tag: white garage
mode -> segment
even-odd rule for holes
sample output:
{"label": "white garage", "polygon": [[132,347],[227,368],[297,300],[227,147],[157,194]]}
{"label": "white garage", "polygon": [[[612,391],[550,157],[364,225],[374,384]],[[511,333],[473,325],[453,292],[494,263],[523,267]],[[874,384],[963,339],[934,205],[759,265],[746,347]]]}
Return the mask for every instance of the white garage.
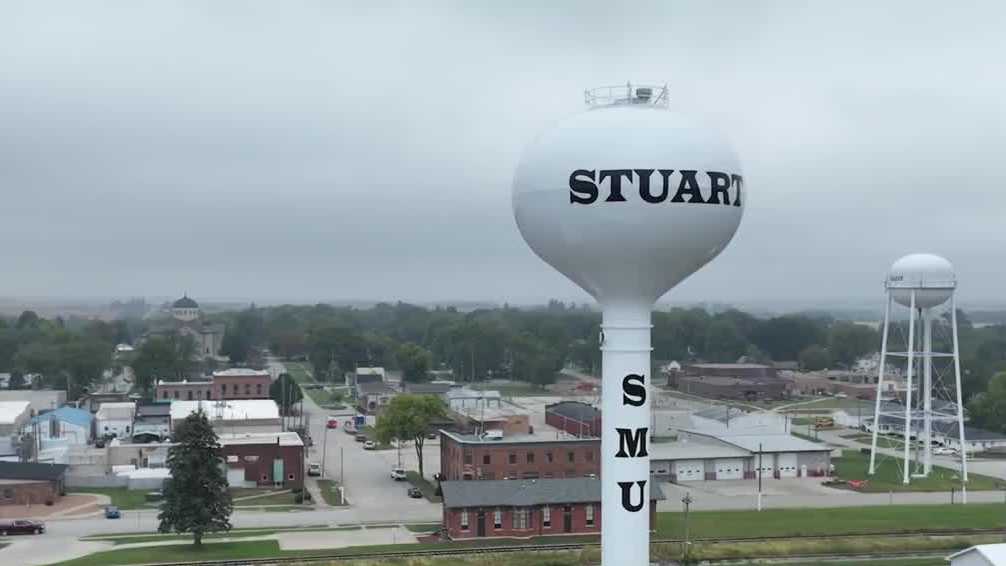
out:
{"label": "white garage", "polygon": [[743,479],[744,475],[744,461],[741,459],[720,459],[715,461],[715,476],[717,480],[724,480]]}
{"label": "white garage", "polygon": [[780,478],[790,478],[798,476],[798,461],[796,453],[779,453],[777,456],[777,466]]}
{"label": "white garage", "polygon": [[704,480],[704,464],[702,460],[683,460],[675,463],[675,472],[677,481],[697,481]]}

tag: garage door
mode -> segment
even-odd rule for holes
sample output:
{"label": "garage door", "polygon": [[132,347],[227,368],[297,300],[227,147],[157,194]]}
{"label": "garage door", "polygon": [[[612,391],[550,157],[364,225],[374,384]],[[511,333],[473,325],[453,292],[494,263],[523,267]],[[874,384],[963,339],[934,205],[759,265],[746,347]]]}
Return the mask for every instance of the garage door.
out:
{"label": "garage door", "polygon": [[720,480],[743,479],[743,460],[737,459],[723,459],[716,460],[715,467],[716,479]]}
{"label": "garage door", "polygon": [[670,475],[671,462],[664,460],[655,460],[651,462],[651,467],[650,474],[653,475],[666,478]]}
{"label": "garage door", "polygon": [[245,472],[244,468],[235,468],[227,467],[227,476],[228,484],[232,487],[242,487],[246,485],[245,476]]}
{"label": "garage door", "polygon": [[754,464],[757,475],[759,475],[763,478],[773,478],[774,474],[773,455],[770,454],[766,455],[763,454],[761,458],[761,464],[758,463],[758,455],[756,454],[754,458]]}
{"label": "garage door", "polygon": [[790,477],[797,477],[798,473],[797,464],[797,454],[793,453],[780,453],[778,456],[778,463],[779,477],[783,478]]}
{"label": "garage door", "polygon": [[680,461],[675,464],[676,474],[677,481],[696,481],[704,479],[704,471],[703,461],[699,460],[693,461]]}

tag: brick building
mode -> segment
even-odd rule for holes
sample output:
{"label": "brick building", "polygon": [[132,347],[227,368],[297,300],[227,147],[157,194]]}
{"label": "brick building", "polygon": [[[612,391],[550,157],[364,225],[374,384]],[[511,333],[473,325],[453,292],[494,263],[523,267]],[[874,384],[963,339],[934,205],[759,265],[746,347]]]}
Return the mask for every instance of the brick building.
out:
{"label": "brick building", "polygon": [[0,462],[0,505],[39,505],[55,501],[64,494],[64,477],[68,466],[59,464],[22,463],[18,462]]}
{"label": "brick building", "polygon": [[775,367],[759,364],[697,363],[687,365],[682,372],[668,372],[668,385],[686,393],[712,398],[744,400],[748,401],[786,398],[791,381],[778,377]]}
{"label": "brick building", "polygon": [[269,387],[272,381],[271,376],[267,371],[244,368],[230,368],[230,369],[215,371],[210,379],[171,381],[159,380],[156,385],[155,400],[162,401],[184,400],[188,401],[199,400],[269,399]]}
{"label": "brick building", "polygon": [[574,401],[564,401],[545,406],[545,423],[578,437],[592,437],[600,435],[601,427],[601,412],[596,408],[585,403]]}
{"label": "brick building", "polygon": [[575,438],[564,434],[557,438],[551,433],[534,435],[507,435],[496,439],[467,434],[459,434],[441,430],[440,449],[441,473],[444,480],[487,480],[553,478],[580,478],[588,476],[597,477],[600,473],[600,438]]}
{"label": "brick building", "polygon": [[[470,481],[442,481],[443,499],[443,525],[450,539],[489,537],[527,538],[536,536],[572,534],[582,535],[600,533],[601,525],[601,480],[594,478],[571,478],[565,479]],[[655,521],[656,501],[665,499],[658,483],[650,482],[650,517],[651,531]]]}
{"label": "brick building", "polygon": [[219,437],[227,468],[227,477],[230,485],[234,487],[282,487],[288,489],[303,489],[305,472],[304,455],[304,444],[296,432],[279,432],[277,433],[252,433],[224,434]]}

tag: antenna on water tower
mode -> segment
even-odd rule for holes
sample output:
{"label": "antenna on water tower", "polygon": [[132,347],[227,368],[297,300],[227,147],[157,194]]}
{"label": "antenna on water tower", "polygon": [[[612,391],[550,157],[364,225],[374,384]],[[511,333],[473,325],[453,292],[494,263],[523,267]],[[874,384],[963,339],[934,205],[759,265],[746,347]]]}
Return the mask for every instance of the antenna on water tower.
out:
{"label": "antenna on water tower", "polygon": [[649,564],[650,498],[650,471],[647,444],[651,413],[649,396],[651,309],[658,298],[718,255],[732,239],[743,215],[743,180],[738,159],[723,137],[694,118],[670,109],[667,86],[626,85],[586,90],[584,99],[589,109],[546,131],[525,150],[514,176],[512,202],[516,223],[527,244],[542,259],[592,295],[602,308],[602,456],[601,460],[602,562],[604,566],[644,566]]}

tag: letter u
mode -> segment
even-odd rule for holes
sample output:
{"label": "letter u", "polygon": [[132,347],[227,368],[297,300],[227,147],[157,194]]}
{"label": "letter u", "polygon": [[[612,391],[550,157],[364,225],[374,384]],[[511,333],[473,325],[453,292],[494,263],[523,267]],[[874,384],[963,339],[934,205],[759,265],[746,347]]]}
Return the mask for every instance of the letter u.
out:
{"label": "letter u", "polygon": [[[644,507],[644,488],[647,480],[642,481],[632,482],[617,482],[621,490],[621,499],[623,508],[630,512],[638,512]],[[638,504],[633,504],[632,501],[631,491],[634,484],[639,486],[639,500]]]}

